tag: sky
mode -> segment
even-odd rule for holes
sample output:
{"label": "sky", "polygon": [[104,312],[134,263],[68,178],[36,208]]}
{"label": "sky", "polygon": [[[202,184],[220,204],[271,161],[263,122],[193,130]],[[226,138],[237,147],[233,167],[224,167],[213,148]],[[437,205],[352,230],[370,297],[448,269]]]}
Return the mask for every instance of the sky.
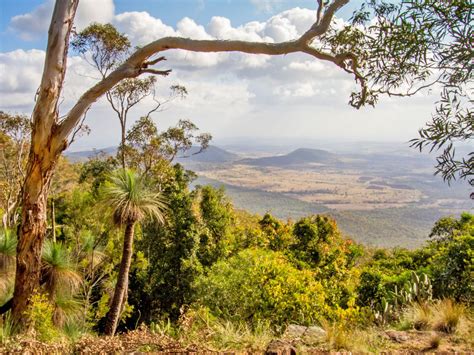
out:
{"label": "sky", "polygon": [[[174,125],[178,119],[190,119],[204,132],[210,132],[218,144],[242,138],[253,141],[321,140],[348,141],[382,141],[405,142],[417,136],[417,132],[430,118],[437,97],[429,93],[422,93],[410,98],[382,98],[376,108],[369,107],[356,110],[348,105],[350,94],[356,85],[352,77],[330,63],[322,62],[303,54],[294,54],[276,57],[240,54],[192,53],[180,51],[170,51],[162,68],[174,70],[168,78],[158,78],[157,93],[161,100],[167,100],[170,85],[183,84],[190,92],[186,99],[172,101],[152,117],[161,129]],[[211,38],[278,42],[296,38],[308,29],[315,17],[315,0],[81,0],[74,24],[79,31],[92,22],[111,23],[128,36],[133,45],[142,45],[164,36],[179,36],[202,39]],[[34,96],[40,81],[45,52],[47,30],[54,0],[0,0],[0,110],[30,115],[34,102]],[[120,131],[118,120],[105,100],[98,100],[88,114],[86,122],[92,133],[78,139],[70,150],[101,148],[117,145]],[[60,113],[64,115],[86,89],[98,81],[94,69],[82,58],[70,52],[64,92],[61,99]],[[130,112],[129,126],[149,109],[153,103],[151,99],[145,101]],[[337,21],[348,18],[360,1],[354,0],[337,14]]]}

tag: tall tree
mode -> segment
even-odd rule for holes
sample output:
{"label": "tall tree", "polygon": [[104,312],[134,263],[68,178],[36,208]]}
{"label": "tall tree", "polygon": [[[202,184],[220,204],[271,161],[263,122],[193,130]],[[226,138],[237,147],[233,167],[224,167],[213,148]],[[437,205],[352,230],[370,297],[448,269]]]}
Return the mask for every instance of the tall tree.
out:
{"label": "tall tree", "polygon": [[125,226],[122,256],[113,298],[111,306],[107,316],[105,331],[106,335],[114,335],[117,327],[123,305],[124,297],[128,283],[128,277],[132,259],[133,249],[134,230],[136,223],[140,222],[147,216],[151,216],[160,222],[164,222],[164,217],[165,203],[163,199],[160,195],[153,192],[146,186],[144,179],[132,171],[121,169],[114,174],[104,188],[104,202],[113,209],[113,221],[119,226]]}
{"label": "tall tree", "polygon": [[[28,305],[28,300],[39,283],[41,260],[41,252],[46,230],[46,205],[51,179],[60,155],[69,145],[74,134],[80,127],[85,114],[93,103],[124,79],[135,78],[143,74],[170,75],[170,70],[157,69],[152,66],[163,62],[162,52],[177,49],[195,52],[240,52],[253,54],[282,55],[293,53],[305,53],[317,59],[332,63],[353,76],[361,89],[352,94],[351,103],[354,107],[375,103],[369,88],[370,81],[375,81],[374,76],[366,76],[369,71],[383,72],[386,68],[367,66],[371,55],[376,53],[351,45],[358,37],[346,36],[347,30],[342,37],[337,35],[341,31],[331,24],[335,13],[349,2],[349,0],[318,1],[319,6],[315,15],[315,21],[310,28],[297,39],[279,43],[255,42],[236,40],[201,40],[173,37],[164,37],[139,48],[117,67],[108,68],[105,76],[96,84],[85,92],[67,113],[59,115],[58,103],[64,81],[70,36],[77,7],[79,0],[57,0],[54,7],[48,38],[43,74],[32,116],[32,126],[31,141],[26,177],[23,185],[21,222],[17,251],[17,263],[13,307],[13,317],[15,322],[19,323]],[[382,88],[392,82],[375,82]],[[323,40],[326,34],[331,34],[332,42]],[[396,78],[395,81],[403,81],[409,73]]]}

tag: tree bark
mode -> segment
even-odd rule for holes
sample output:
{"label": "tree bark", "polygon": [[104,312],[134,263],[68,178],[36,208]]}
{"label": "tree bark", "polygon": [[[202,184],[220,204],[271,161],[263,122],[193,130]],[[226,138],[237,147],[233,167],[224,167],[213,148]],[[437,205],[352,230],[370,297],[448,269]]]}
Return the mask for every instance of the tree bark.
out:
{"label": "tree bark", "polygon": [[22,329],[28,325],[28,320],[25,315],[31,296],[40,284],[41,253],[46,232],[47,206],[47,199],[51,180],[55,166],[61,153],[68,145],[57,135],[58,125],[58,104],[66,70],[67,53],[69,44],[69,38],[77,6],[78,0],[56,1],[48,34],[48,42],[42,78],[32,116],[32,124],[31,143],[25,179],[22,192],[22,209],[16,260],[16,273],[12,311],[13,323]]}
{"label": "tree bark", "polygon": [[107,319],[105,329],[105,335],[114,336],[121,313],[124,297],[128,283],[129,272],[132,258],[133,250],[134,227],[135,223],[128,223],[125,230],[123,250],[121,262],[116,286],[110,310],[107,314]]}

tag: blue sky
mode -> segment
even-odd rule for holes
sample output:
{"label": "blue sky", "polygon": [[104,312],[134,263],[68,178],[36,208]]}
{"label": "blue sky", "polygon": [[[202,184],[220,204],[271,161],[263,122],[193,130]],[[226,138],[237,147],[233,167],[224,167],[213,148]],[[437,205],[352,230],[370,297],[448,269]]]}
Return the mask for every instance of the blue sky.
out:
{"label": "blue sky", "polygon": [[[349,97],[356,84],[352,78],[331,63],[322,62],[303,54],[296,54],[279,57],[233,54],[195,53],[175,51],[166,53],[168,60],[164,65],[174,71],[168,78],[159,78],[157,93],[165,101],[169,86],[176,84],[185,85],[190,93],[186,100],[173,102],[154,117],[160,127],[165,128],[184,118],[192,120],[203,130],[212,134],[217,142],[242,137],[253,139],[301,139],[351,141],[363,140],[407,142],[430,117],[436,97],[425,93],[409,99],[382,98],[375,109],[369,107],[356,110],[348,106]],[[314,22],[316,1],[310,0],[81,0],[75,23],[80,30],[92,21],[110,22],[129,37],[133,45],[142,45],[161,37],[170,35],[197,38],[260,40],[276,42],[295,39]],[[34,96],[41,78],[47,31],[53,0],[0,0],[0,110],[29,114],[34,104]],[[105,100],[99,100],[88,114],[87,123],[93,131],[76,142],[73,149],[98,148],[116,145],[119,128],[113,113]],[[65,112],[95,82],[93,70],[84,59],[71,54],[60,112]],[[348,19],[361,0],[352,0],[337,16],[336,22]],[[130,113],[130,125],[154,103],[149,99]]]}
{"label": "blue sky", "polygon": [[[135,11],[145,11],[154,17],[161,18],[166,24],[173,25],[184,17],[189,17],[201,24],[207,24],[213,16],[219,15],[231,19],[233,25],[237,26],[252,21],[265,21],[269,16],[278,12],[296,7],[314,8],[316,2],[312,0],[277,0],[270,10],[257,8],[250,0],[114,0],[116,13]],[[15,35],[13,31],[9,30],[10,19],[14,16],[26,13],[43,4],[45,0],[0,0],[0,51],[9,51],[19,48],[28,49],[45,47],[46,36],[42,36],[36,40],[25,41]],[[355,1],[350,7],[346,7],[340,12],[340,16],[348,18],[359,1]]]}

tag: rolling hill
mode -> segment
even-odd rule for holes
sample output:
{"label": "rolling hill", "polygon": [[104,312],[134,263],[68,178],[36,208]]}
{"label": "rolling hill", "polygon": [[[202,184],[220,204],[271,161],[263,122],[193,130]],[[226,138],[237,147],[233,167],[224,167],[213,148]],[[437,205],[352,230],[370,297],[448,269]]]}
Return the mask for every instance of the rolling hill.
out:
{"label": "rolling hill", "polygon": [[338,162],[338,156],[325,150],[304,148],[299,148],[285,155],[272,156],[259,158],[243,159],[238,162],[242,164],[257,166],[288,166],[312,164],[326,164]]}
{"label": "rolling hill", "polygon": [[[210,145],[205,151],[197,154],[199,147],[193,146],[190,151],[186,152],[184,157],[179,157],[174,160],[185,165],[187,162],[206,163],[226,163],[235,161],[239,159],[239,155],[230,152],[215,146]],[[64,154],[71,162],[82,162],[101,153],[105,154],[107,156],[115,155],[117,151],[117,147],[107,147],[107,148],[73,152],[65,152]]]}
{"label": "rolling hill", "polygon": [[226,163],[233,162],[239,159],[239,155],[235,154],[223,149],[216,146],[210,145],[206,150],[200,153],[196,154],[199,150],[199,147],[192,147],[191,150],[185,153],[186,157],[177,158],[175,162],[186,164],[186,162],[212,163]]}

